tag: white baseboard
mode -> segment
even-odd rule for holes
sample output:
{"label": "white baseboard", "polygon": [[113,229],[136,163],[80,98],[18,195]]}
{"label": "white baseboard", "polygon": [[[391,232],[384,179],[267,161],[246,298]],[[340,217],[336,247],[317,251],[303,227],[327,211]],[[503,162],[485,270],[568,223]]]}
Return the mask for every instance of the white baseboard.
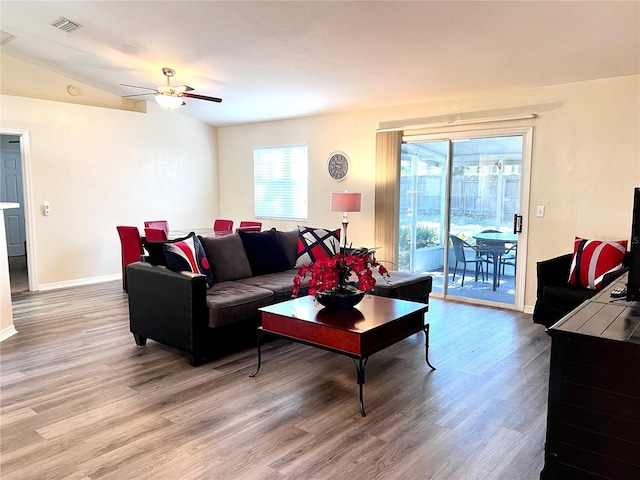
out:
{"label": "white baseboard", "polygon": [[112,281],[117,280],[121,280],[122,277],[121,274],[115,274],[113,275],[109,275],[97,277],[92,277],[59,282],[48,283],[39,285],[38,288],[39,291],[51,290],[70,287],[87,285]]}
{"label": "white baseboard", "polygon": [[6,327],[1,330],[0,331],[0,342],[1,342],[14,335],[18,333],[14,326],[15,325],[11,325],[7,327]]}
{"label": "white baseboard", "polygon": [[533,314],[534,308],[534,306],[532,305],[525,305],[524,308],[523,312],[529,314]]}

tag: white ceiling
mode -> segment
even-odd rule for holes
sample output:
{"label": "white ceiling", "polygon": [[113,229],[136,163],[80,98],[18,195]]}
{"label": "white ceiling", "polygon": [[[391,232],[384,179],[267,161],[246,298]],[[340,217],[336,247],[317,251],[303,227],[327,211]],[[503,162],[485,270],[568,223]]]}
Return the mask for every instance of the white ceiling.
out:
{"label": "white ceiling", "polygon": [[[171,83],[191,85],[197,94],[224,98],[222,104],[190,99],[180,112],[216,126],[222,126],[468,96],[490,91],[535,87],[640,73],[640,1],[425,1],[415,2],[393,1],[293,1],[289,2],[237,1],[0,1],[0,29],[17,37],[2,47],[3,53],[120,96],[143,92],[118,85],[123,83],[156,88],[166,82],[160,68],[167,65],[178,71]],[[53,28],[50,24],[62,15],[83,26],[70,34]]]}

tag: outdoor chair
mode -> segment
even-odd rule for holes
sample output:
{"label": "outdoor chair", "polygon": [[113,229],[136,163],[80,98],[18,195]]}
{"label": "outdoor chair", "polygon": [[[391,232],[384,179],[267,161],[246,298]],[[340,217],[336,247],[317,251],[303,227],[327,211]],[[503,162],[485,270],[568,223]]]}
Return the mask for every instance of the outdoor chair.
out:
{"label": "outdoor chair", "polygon": [[[455,235],[450,235],[450,238],[453,245],[455,260],[455,264],[453,276],[453,280],[455,283],[455,277],[457,272],[458,264],[463,263],[463,269],[461,286],[464,287],[464,279],[467,267],[467,263],[475,264],[475,280],[478,281],[478,274],[480,271],[483,282],[485,279],[484,274],[483,263],[486,262],[486,258],[481,256],[477,248],[471,245]],[[469,253],[473,252],[471,257],[469,259],[465,250],[466,248]]]}
{"label": "outdoor chair", "polygon": [[500,256],[500,262],[499,277],[505,274],[505,268],[507,265],[514,267],[514,277],[516,272],[517,248],[517,243],[507,248],[504,254]]}
{"label": "outdoor chair", "polygon": [[[486,244],[484,240],[476,239],[475,243],[475,247],[481,257],[485,259],[486,270],[487,276],[489,273],[489,265],[493,263],[493,256],[491,247]],[[487,229],[480,232],[481,233],[503,233],[499,230],[491,229]],[[496,266],[493,267],[496,268]]]}

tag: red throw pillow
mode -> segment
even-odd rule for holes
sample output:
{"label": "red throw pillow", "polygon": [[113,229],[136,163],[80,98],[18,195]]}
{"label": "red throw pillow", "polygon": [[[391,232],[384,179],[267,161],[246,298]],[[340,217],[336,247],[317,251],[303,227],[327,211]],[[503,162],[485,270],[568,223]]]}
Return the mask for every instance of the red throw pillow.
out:
{"label": "red throw pillow", "polygon": [[589,240],[576,237],[574,243],[574,252],[571,265],[568,283],[569,285],[598,290],[602,287],[602,281],[605,274],[618,270],[622,268],[622,264],[627,248],[627,241],[607,241]]}
{"label": "red throw pillow", "polygon": [[333,231],[308,227],[299,226],[297,257],[295,268],[299,268],[303,265],[315,262],[315,261],[332,256],[340,251],[340,229]]}

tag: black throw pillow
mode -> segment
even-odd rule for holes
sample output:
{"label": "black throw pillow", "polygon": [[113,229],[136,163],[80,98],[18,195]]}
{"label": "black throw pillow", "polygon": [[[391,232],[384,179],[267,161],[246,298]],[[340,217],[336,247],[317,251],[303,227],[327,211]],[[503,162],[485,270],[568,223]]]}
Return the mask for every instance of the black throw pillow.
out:
{"label": "black throw pillow", "polygon": [[290,269],[290,265],[279,238],[276,229],[272,228],[273,229],[261,232],[246,232],[241,230],[238,232],[241,239],[254,276],[284,271]]}
{"label": "black throw pillow", "polygon": [[143,247],[147,250],[148,254],[148,263],[149,263],[155,266],[167,266],[166,256],[164,250],[164,244],[168,242],[173,243],[182,241],[188,238],[188,236],[165,241],[150,241],[144,242]]}
{"label": "black throw pillow", "polygon": [[155,266],[159,265],[163,266],[167,266],[166,259],[164,251],[164,241],[158,241],[154,242],[145,242],[144,247],[148,253],[148,262]]}

